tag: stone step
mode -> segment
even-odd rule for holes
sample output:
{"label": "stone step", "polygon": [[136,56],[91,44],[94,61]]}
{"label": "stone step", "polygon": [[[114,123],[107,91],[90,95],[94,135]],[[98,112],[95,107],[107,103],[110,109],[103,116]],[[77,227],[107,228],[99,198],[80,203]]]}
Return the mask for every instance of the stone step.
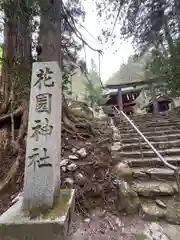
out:
{"label": "stone step", "polygon": [[167,118],[177,118],[177,114],[174,112],[170,112],[168,113],[163,113],[154,115],[152,114],[143,114],[133,115],[129,117],[132,119],[159,119],[164,118],[162,119]]}
{"label": "stone step", "polygon": [[[152,167],[163,167],[165,166],[163,162],[157,157],[158,158],[144,158],[142,161],[142,158],[137,158],[137,159],[135,158],[126,160],[126,161],[130,167],[149,167],[147,166]],[[180,156],[174,157],[164,157],[165,160],[169,163],[175,166],[180,166]]]}
{"label": "stone step", "polygon": [[136,179],[153,180],[151,179],[158,180],[163,180],[161,179],[168,180],[175,180],[174,173],[174,171],[168,168],[151,168],[146,167],[142,168],[133,168],[132,170],[134,178]]}
{"label": "stone step", "polygon": [[133,183],[133,187],[138,194],[140,196],[147,197],[152,198],[150,197],[165,196],[171,196],[177,193],[177,187],[176,182],[171,181],[173,182],[154,181],[143,181],[139,182],[135,182]]}
{"label": "stone step", "polygon": [[[150,201],[146,200],[145,202],[145,200],[141,202],[141,206],[143,214],[145,219],[150,220],[154,220],[156,221],[161,220],[166,218],[166,214],[167,210],[166,207],[161,207],[157,204],[155,200]],[[162,201],[163,203],[164,205],[164,201]]]}
{"label": "stone step", "polygon": [[[151,143],[157,150],[161,150],[175,148],[180,146],[180,140],[176,140],[168,141],[168,138],[167,141],[157,142],[151,142]],[[129,144],[124,144],[121,149],[122,151],[127,152],[125,151],[130,151],[139,150],[140,148],[144,151],[145,150],[151,149],[147,143],[142,140],[141,142],[137,141],[137,143]]]}
{"label": "stone step", "polygon": [[[149,128],[147,129],[151,128],[149,129],[153,128],[151,129],[156,128],[171,127],[173,128],[174,127],[180,128],[180,121],[174,123],[173,122],[159,123],[152,123],[154,124],[147,123],[149,124],[145,123],[139,123],[141,124],[134,123],[137,128],[141,129],[145,129]],[[121,131],[125,129],[126,130],[133,129],[133,126],[132,128],[131,124],[119,124],[115,126]]]}
{"label": "stone step", "polygon": [[[169,130],[169,131],[174,130],[178,130],[176,129],[180,130],[180,125],[176,126],[178,125],[167,125],[167,126],[147,127],[138,127],[138,129],[142,132],[144,132],[148,130],[148,132],[166,131]],[[121,128],[123,129],[118,128],[118,130],[119,130],[121,134],[128,133],[126,132],[131,133],[133,133],[137,131],[132,127],[128,128]]]}
{"label": "stone step", "polygon": [[[141,115],[137,116],[129,116],[131,117],[127,116],[131,119],[130,120],[137,122],[142,122],[146,121],[146,122],[150,121],[148,122],[155,121],[153,122],[163,121],[178,120],[179,117],[177,115],[173,115],[159,116],[153,117],[152,115],[150,116],[144,115]],[[121,117],[122,118],[118,117],[114,117],[114,119],[113,117],[114,121],[119,122],[127,122],[127,120],[125,118]]]}
{"label": "stone step", "polygon": [[[121,160],[125,160],[129,158],[131,159],[134,158],[140,158],[142,157],[142,153],[139,151],[134,151],[130,152],[131,151],[127,152],[117,152],[114,157],[117,159],[117,157]],[[172,156],[180,156],[180,148],[174,148],[170,149],[163,150],[157,151],[163,156],[167,156],[165,157]],[[156,157],[156,154],[151,150],[145,150],[147,151],[143,151],[143,156],[144,158],[148,157],[146,158]]]}
{"label": "stone step", "polygon": [[[157,119],[151,119],[147,120],[143,119],[129,119],[133,122],[139,124],[137,123],[152,124],[158,124],[162,123],[164,124],[170,122],[176,123],[180,122],[180,121],[179,117],[175,117],[177,118],[171,118],[163,119],[165,118]],[[127,125],[128,123],[129,125],[129,121],[126,120],[128,119],[123,119],[123,120],[118,121],[119,123]],[[117,119],[114,120],[117,121]]]}
{"label": "stone step", "polygon": [[[171,134],[167,135],[153,136],[151,136],[147,137],[147,139],[151,142],[156,142],[171,141],[175,140],[180,139],[180,134]],[[139,142],[139,138],[135,137],[131,138],[133,137],[126,137],[128,138],[123,138],[122,141],[123,144],[131,144]],[[142,143],[145,140],[141,140]]]}
{"label": "stone step", "polygon": [[[170,119],[166,120],[152,121],[154,120],[148,121],[144,120],[140,121],[133,121],[135,120],[131,121],[136,125],[150,126],[154,126],[157,125],[161,126],[169,124],[178,124],[180,123],[180,119],[179,118],[177,119]],[[129,126],[130,124],[127,120],[125,121],[114,121],[115,125],[120,126]]]}
{"label": "stone step", "polygon": [[[163,131],[149,132],[151,131],[142,131],[143,134],[147,137],[151,137],[160,136],[172,134],[180,134],[180,129],[175,130],[171,130],[167,129]],[[123,133],[122,132],[120,133],[122,138],[123,140],[123,138],[127,139],[128,138],[140,136],[137,132],[133,132],[127,131]]]}
{"label": "stone step", "polygon": [[164,115],[159,116],[161,115],[155,117],[151,115],[152,116],[142,115],[144,116],[140,115],[142,116],[134,116],[130,117],[130,119],[135,121],[139,121],[143,120],[150,121],[155,120],[153,121],[167,120],[171,119],[173,120],[178,119],[178,116],[176,115],[168,115],[164,116],[166,115],[162,116]]}
{"label": "stone step", "polygon": [[[180,209],[180,202],[177,201],[171,198],[171,199],[164,197],[164,199],[161,198],[161,197],[154,200],[146,199],[141,200],[141,205],[143,214],[145,219],[148,220],[155,221],[162,220],[166,222],[168,222],[174,225],[180,225],[180,213],[179,215]],[[170,239],[174,239],[176,238],[172,238],[172,234]],[[179,238],[179,233],[178,235],[178,240]],[[155,238],[158,239],[162,239],[160,238]]]}

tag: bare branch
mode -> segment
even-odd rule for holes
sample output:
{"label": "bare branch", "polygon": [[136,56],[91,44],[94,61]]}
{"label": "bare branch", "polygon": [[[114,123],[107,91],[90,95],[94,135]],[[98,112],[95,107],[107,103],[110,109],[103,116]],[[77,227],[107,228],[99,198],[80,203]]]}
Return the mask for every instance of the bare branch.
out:
{"label": "bare branch", "polygon": [[[63,2],[62,3],[62,9],[64,14],[64,18],[68,25],[79,40],[81,40],[83,44],[87,45],[91,50],[102,53],[102,50],[93,48],[93,47],[88,44],[84,39],[82,35],[78,29],[76,27],[74,19],[67,11],[67,10]],[[73,23],[73,27],[71,24],[68,19],[68,17],[70,18]]]}

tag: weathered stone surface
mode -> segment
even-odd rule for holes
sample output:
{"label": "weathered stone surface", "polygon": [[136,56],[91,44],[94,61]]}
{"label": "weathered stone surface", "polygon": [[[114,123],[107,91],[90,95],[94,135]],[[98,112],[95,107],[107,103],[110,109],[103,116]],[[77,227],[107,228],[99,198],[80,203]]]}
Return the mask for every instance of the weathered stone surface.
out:
{"label": "weathered stone surface", "polygon": [[116,141],[120,141],[121,143],[121,138],[120,134],[115,132],[113,135],[113,140]]}
{"label": "weathered stone surface", "polygon": [[78,160],[78,157],[75,155],[69,155],[69,159],[72,160]]}
{"label": "weathered stone surface", "polygon": [[180,232],[180,226],[176,225],[167,224],[165,223],[161,223],[161,225],[163,229],[164,234],[168,237],[169,240],[179,240]]}
{"label": "weathered stone surface", "polygon": [[77,149],[76,148],[72,148],[72,152],[75,153],[76,153]]}
{"label": "weathered stone surface", "polygon": [[[175,140],[167,141],[167,140],[163,142],[151,142],[152,145],[158,150],[178,147],[180,146],[180,140]],[[140,147],[140,145],[143,150],[149,149],[149,145],[146,143],[142,141],[141,142],[140,144],[138,141],[136,143],[130,144],[125,144],[122,146],[122,150],[124,151],[128,151],[139,150]]]}
{"label": "weathered stone surface", "polygon": [[[143,125],[140,125],[140,128],[142,132],[146,132],[148,128],[148,131],[151,131],[152,133],[158,131],[167,131],[167,129],[169,130],[173,130],[178,129],[177,126],[178,125],[170,125],[170,124],[167,126],[161,126],[153,127],[155,126],[151,127],[153,126],[147,126],[143,127]],[[126,131],[128,131],[134,133],[137,131],[133,128],[123,128],[125,127],[121,128],[120,132],[122,133]],[[178,126],[179,127],[180,127],[179,123]]]}
{"label": "weathered stone surface", "polygon": [[[145,198],[151,200],[142,203],[142,208],[146,216],[157,219],[162,218],[171,223],[179,223],[179,214],[177,211],[180,207],[174,207],[172,203],[168,203],[169,199],[173,199],[173,196],[177,194],[177,187],[175,182],[174,171],[165,167],[164,165],[146,143],[141,144],[143,155],[140,150],[138,141],[139,136],[126,120],[117,120],[121,134],[121,141],[122,145],[121,151],[113,153],[113,159],[127,162],[131,169],[134,180],[133,186],[143,202]],[[151,115],[140,115],[133,118],[135,124],[148,139],[164,158],[168,162],[175,166],[180,166],[180,143],[180,120],[175,116],[168,115],[164,116],[159,115],[155,118]],[[167,196],[166,199],[162,197]]]}
{"label": "weathered stone surface", "polygon": [[74,163],[72,163],[68,165],[67,168],[69,171],[75,171],[77,169],[77,165]]}
{"label": "weathered stone surface", "polygon": [[132,170],[135,178],[139,178],[141,177],[149,179],[151,175],[151,178],[155,177],[159,179],[174,179],[174,171],[168,168],[151,168],[145,167],[147,168],[135,168]]}
{"label": "weathered stone surface", "polygon": [[[57,62],[37,62],[33,63],[31,87],[29,120],[26,153],[25,171],[24,184],[24,209],[30,209],[36,207],[45,205],[51,207],[53,204],[56,193],[60,186],[60,170],[61,148],[61,75],[60,69]],[[58,102],[59,107],[56,106]]]}
{"label": "weathered stone surface", "polygon": [[[135,158],[142,158],[142,153],[139,151],[131,151],[127,152],[120,152],[119,155],[120,160],[122,158],[127,158],[125,159],[132,158],[130,159]],[[159,152],[161,155],[165,155],[166,154],[168,156],[180,156],[180,148],[175,148],[171,149],[159,150]],[[151,150],[147,150],[145,151],[144,149],[143,154],[144,159],[146,157],[156,157],[156,154]]]}
{"label": "weathered stone surface", "polygon": [[[167,136],[167,135],[171,134],[175,135],[176,134],[180,134],[180,130],[176,129],[178,130],[168,130],[168,129],[165,131],[160,131],[152,132],[148,131],[148,128],[146,132],[143,132],[143,133],[146,137],[146,138],[150,139],[151,137],[155,138],[156,137],[162,136],[163,134]],[[138,133],[134,133],[136,132],[132,133],[124,132],[125,133],[121,133],[122,141],[123,143],[123,139],[137,138],[139,137]]]}
{"label": "weathered stone surface", "polygon": [[23,199],[19,199],[13,206],[9,208],[7,212],[0,216],[0,239],[5,240],[32,240],[39,239],[50,240],[48,239],[55,240],[62,240],[66,239],[70,221],[72,214],[74,210],[75,202],[75,191],[68,189],[62,189],[59,194],[59,198],[56,199],[56,202],[52,208],[42,213],[36,213],[33,219],[26,212],[22,211],[22,207]]}
{"label": "weathered stone surface", "polygon": [[[159,199],[153,200],[143,200],[142,204],[141,202],[142,209],[144,213],[146,218],[149,220],[155,219],[157,220],[161,219],[169,223],[173,224],[177,225],[176,224],[180,225],[180,202],[179,202],[174,199],[169,199],[169,198],[163,201],[163,207],[162,204],[159,204],[159,201],[157,202]],[[161,203],[162,201],[160,199]]]}
{"label": "weathered stone surface", "polygon": [[111,151],[120,151],[120,150],[122,146],[120,142],[114,142],[111,148]]}
{"label": "weathered stone surface", "polygon": [[177,224],[180,225],[180,202],[178,202],[172,201],[168,203],[167,208],[166,221],[173,224]]}
{"label": "weathered stone surface", "polygon": [[62,166],[61,169],[63,172],[66,172],[67,170],[66,166]]}
{"label": "weathered stone surface", "polygon": [[145,232],[144,232],[148,238],[149,240],[153,239],[151,240],[170,240],[164,233],[164,231],[162,227],[157,223],[156,222],[152,222],[152,223],[146,225],[145,230]]}
{"label": "weathered stone surface", "polygon": [[130,214],[138,212],[140,204],[139,199],[137,194],[128,183],[122,180],[119,180],[118,183],[118,197],[119,195],[117,202],[117,206],[118,210],[123,211],[124,211]]}
{"label": "weathered stone surface", "polygon": [[[170,134],[166,135],[162,134],[164,135],[154,136],[147,136],[148,140],[151,142],[157,142],[168,141],[180,139],[180,134]],[[128,136],[130,137],[126,136],[128,137],[122,139],[123,144],[127,144],[136,143],[140,140],[139,139],[138,137],[132,137]]]}
{"label": "weathered stone surface", "polygon": [[[142,157],[139,158],[136,158],[128,159],[127,162],[130,167],[147,167],[151,166],[151,168],[154,167],[164,166],[164,164],[158,157],[150,158],[144,158],[142,162]],[[163,158],[169,163],[175,166],[178,165],[180,165],[180,158],[172,157],[174,156],[170,157],[166,156]]]}
{"label": "weathered stone surface", "polygon": [[141,206],[143,211],[145,215],[145,217],[147,217],[151,219],[165,219],[167,211],[167,210],[162,208],[158,206],[157,205],[154,201],[153,203],[153,199],[152,202],[145,202],[141,203]]}
{"label": "weathered stone surface", "polygon": [[161,200],[160,199],[156,199],[155,201],[158,206],[163,208],[167,208],[166,204]]}
{"label": "weathered stone surface", "polygon": [[147,197],[160,196],[173,195],[175,193],[175,189],[169,184],[164,182],[158,181],[151,181],[145,182],[147,181],[143,182],[134,183],[134,186],[139,195]]}
{"label": "weathered stone surface", "polygon": [[69,163],[69,159],[62,159],[62,161],[60,163],[60,167],[65,166]]}
{"label": "weathered stone surface", "polygon": [[81,156],[79,157],[86,157],[87,155],[86,149],[85,148],[81,148],[81,149],[76,152]]}
{"label": "weathered stone surface", "polygon": [[80,185],[84,185],[86,181],[86,177],[81,173],[76,173],[75,176],[76,183],[78,183]]}
{"label": "weathered stone surface", "polygon": [[65,186],[72,187],[73,187],[74,181],[72,178],[66,178],[64,181],[64,183],[67,185]]}
{"label": "weathered stone surface", "polygon": [[128,165],[128,164],[121,162],[123,163],[120,163],[115,166],[114,173],[117,179],[123,179],[128,182],[130,181],[130,182],[132,181],[133,173],[131,169]]}

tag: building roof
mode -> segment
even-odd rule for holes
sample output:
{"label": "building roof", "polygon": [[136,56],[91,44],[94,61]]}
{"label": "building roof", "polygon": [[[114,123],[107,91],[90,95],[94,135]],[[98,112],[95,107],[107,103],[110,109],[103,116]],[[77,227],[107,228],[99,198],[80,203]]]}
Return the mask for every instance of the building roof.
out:
{"label": "building roof", "polygon": [[[131,93],[140,92],[142,88],[140,87],[135,88],[131,87],[128,87],[120,89],[122,90],[122,93]],[[105,96],[110,95],[116,95],[118,91],[118,89],[105,89],[104,91],[104,95],[107,95]]]}
{"label": "building roof", "polygon": [[108,84],[105,86],[106,88],[115,89],[129,87],[134,87],[146,85],[153,83],[157,83],[157,79],[148,79],[150,80],[138,81],[124,83],[114,84]]}
{"label": "building roof", "polygon": [[[169,103],[172,102],[172,98],[168,97],[170,96],[162,95],[158,95],[156,96],[156,100],[157,102],[161,102],[165,101]],[[149,103],[142,107],[142,110],[146,108],[147,108],[153,104],[152,102],[152,98],[151,100],[150,98]]]}
{"label": "building roof", "polygon": [[140,87],[145,89],[145,88],[149,89],[149,88],[148,84],[149,85],[153,84],[153,86],[159,86],[166,85],[166,82],[162,82],[160,81],[156,78],[152,78],[148,79],[140,81],[125,82],[121,83],[113,84],[106,84],[105,87],[111,89],[116,89],[129,87],[133,87],[135,88]]}

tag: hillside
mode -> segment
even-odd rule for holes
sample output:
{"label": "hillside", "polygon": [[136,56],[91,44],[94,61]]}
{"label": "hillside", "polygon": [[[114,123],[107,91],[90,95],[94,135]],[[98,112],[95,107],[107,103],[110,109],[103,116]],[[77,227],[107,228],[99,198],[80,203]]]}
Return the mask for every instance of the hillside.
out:
{"label": "hillside", "polygon": [[82,100],[85,89],[84,84],[87,80],[85,76],[79,71],[81,70],[77,70],[75,75],[73,75],[72,80],[72,95],[73,99],[79,98],[78,99],[78,100]]}
{"label": "hillside", "polygon": [[125,64],[121,65],[120,70],[119,70],[115,73],[108,79],[106,83],[109,84],[114,84],[131,82],[140,81],[144,80],[144,69],[146,61],[147,58],[145,57],[141,58],[139,61],[135,61],[133,58],[133,56],[130,56],[128,60],[127,64]]}
{"label": "hillside", "polygon": [[77,73],[72,77],[72,95],[73,99],[83,100],[85,92],[85,85],[88,81],[89,78],[89,80],[94,84],[92,85],[97,86],[101,85],[98,74],[94,71],[90,71],[87,78],[84,74],[83,75],[79,69],[75,72]]}

